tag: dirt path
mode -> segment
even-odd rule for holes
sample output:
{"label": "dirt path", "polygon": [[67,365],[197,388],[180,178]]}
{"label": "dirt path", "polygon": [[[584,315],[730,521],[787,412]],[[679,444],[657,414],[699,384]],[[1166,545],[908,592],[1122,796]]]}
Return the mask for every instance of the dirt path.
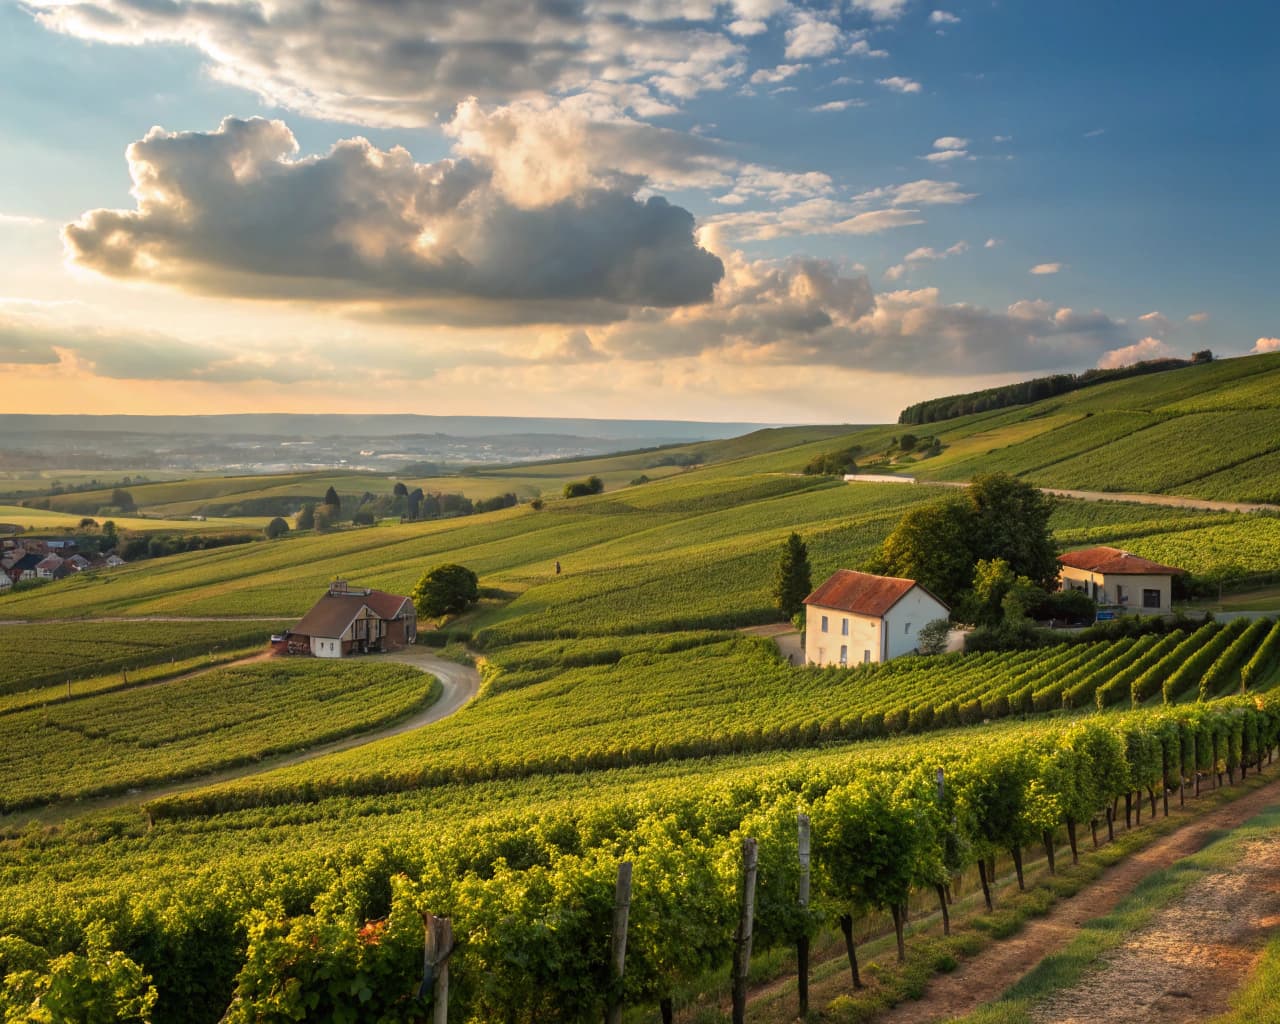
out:
{"label": "dirt path", "polygon": [[[1094,502],[1110,501],[1195,509],[1211,511],[1254,512],[1267,511],[1280,512],[1280,505],[1261,503],[1248,503],[1223,500],[1201,499],[1172,495],[1130,492],[1107,492],[1041,487],[1042,493]],[[949,481],[912,478],[902,478],[901,483],[940,487],[963,488],[970,486],[969,481]],[[881,480],[854,476],[846,479],[850,483],[867,482],[885,482]]]}
{"label": "dirt path", "polygon": [[[1101,958],[1102,967],[1073,988],[1060,991],[1034,1007],[1029,1016],[1035,1024],[1142,1024],[1152,1020],[1173,1024],[1207,1019],[1227,1010],[1230,996],[1245,980],[1257,959],[1264,934],[1280,921],[1280,844],[1257,841],[1246,844],[1237,862],[1202,879],[1115,950]],[[1099,999],[1099,992],[1123,993],[1123,999]]]}
{"label": "dirt path", "polygon": [[398,722],[373,730],[344,737],[321,745],[266,758],[252,764],[239,766],[174,783],[134,790],[124,794],[68,802],[0,817],[0,825],[20,825],[32,822],[52,824],[89,812],[140,804],[146,801],[206,786],[230,781],[307,761],[412,731],[439,721],[457,712],[477,694],[480,686],[479,674],[474,667],[447,660],[420,648],[410,648],[388,654],[368,656],[364,661],[383,661],[409,665],[436,676],[442,684],[441,696],[428,707]]}
{"label": "dirt path", "polygon": [[[1280,779],[1274,778],[1265,786],[1233,802],[1200,815],[1170,835],[1162,837],[1103,873],[1100,879],[1054,907],[1046,916],[1028,923],[1017,935],[994,943],[951,973],[934,979],[921,999],[899,1005],[876,1018],[878,1024],[932,1024],[969,1013],[994,999],[1047,956],[1061,950],[1075,938],[1082,924],[1112,911],[1144,877],[1202,849],[1221,830],[1235,828],[1270,806],[1280,805]],[[1174,1019],[1148,1009],[1142,1016],[1115,1018],[1101,1014],[1104,1006],[1114,1005],[1123,1010],[1130,999],[1129,989],[1116,987],[1116,998],[1105,1000],[1093,996],[1087,1008],[1089,1021],[1162,1021]],[[1077,1018],[1046,1018],[1065,1023]],[[1185,980],[1173,989],[1185,990]],[[1203,930],[1197,923],[1190,934]],[[1205,963],[1197,959],[1197,969]]]}

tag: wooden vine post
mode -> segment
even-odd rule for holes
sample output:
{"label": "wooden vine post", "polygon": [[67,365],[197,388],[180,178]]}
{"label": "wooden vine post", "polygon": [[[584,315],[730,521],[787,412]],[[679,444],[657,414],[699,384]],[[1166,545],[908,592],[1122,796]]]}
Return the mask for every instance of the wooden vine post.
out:
{"label": "wooden vine post", "polygon": [[[798,848],[799,860],[798,903],[802,911],[802,916],[807,918],[807,910],[810,900],[811,868],[811,833],[809,816],[803,813],[798,815]],[[809,1011],[809,995],[808,991],[809,971],[809,937],[806,930],[797,939],[799,1013],[802,1018],[806,1017]]]}
{"label": "wooden vine post", "polygon": [[622,984],[625,973],[625,960],[632,877],[632,863],[628,861],[619,862],[618,868],[610,945],[612,989],[606,1015],[606,1024],[622,1024],[623,1014]]}
{"label": "wooden vine post", "polygon": [[757,839],[745,838],[742,845],[743,855],[742,877],[740,891],[740,921],[735,935],[732,974],[732,1024],[745,1024],[746,999],[752,940],[755,892],[757,872]]}
{"label": "wooden vine post", "polygon": [[[935,886],[938,897],[943,924],[944,935],[950,935],[950,927],[948,903],[948,888],[946,884],[939,882]],[[940,810],[943,806],[945,801],[945,774],[943,768],[939,767],[936,771],[937,800]]]}
{"label": "wooden vine post", "polygon": [[423,977],[417,995],[422,1000],[430,991],[432,1006],[432,1024],[448,1024],[448,961],[454,949],[454,944],[451,919],[423,913],[424,933],[424,954]]}

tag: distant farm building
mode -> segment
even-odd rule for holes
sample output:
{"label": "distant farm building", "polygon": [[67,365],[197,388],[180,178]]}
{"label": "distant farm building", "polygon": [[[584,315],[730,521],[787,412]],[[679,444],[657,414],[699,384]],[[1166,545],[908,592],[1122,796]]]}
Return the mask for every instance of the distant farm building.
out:
{"label": "distant farm building", "polygon": [[376,590],[350,587],[345,580],[337,580],[311,609],[280,641],[289,654],[307,654],[325,658],[338,658],[353,654],[376,652],[413,644],[416,638],[416,609],[409,598]]}
{"label": "distant farm building", "polygon": [[1085,592],[1100,605],[1118,607],[1141,614],[1166,614],[1172,612],[1172,578],[1186,570],[1161,564],[1113,547],[1100,546],[1059,555],[1061,588]]}
{"label": "distant farm building", "polygon": [[807,663],[819,666],[882,662],[918,650],[918,635],[921,627],[934,620],[948,618],[949,607],[915,581],[848,570],[838,570],[805,599],[806,611],[805,649]]}

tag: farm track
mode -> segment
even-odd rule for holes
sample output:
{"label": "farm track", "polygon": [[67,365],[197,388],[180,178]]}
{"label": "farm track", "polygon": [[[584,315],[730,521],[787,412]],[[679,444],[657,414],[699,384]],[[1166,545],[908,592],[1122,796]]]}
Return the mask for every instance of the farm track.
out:
{"label": "farm track", "polygon": [[291,618],[286,615],[264,616],[177,616],[153,615],[151,616],[122,616],[49,618],[25,620],[21,619],[8,619],[0,620],[0,627],[40,624],[123,623],[165,622],[170,623],[209,622],[250,622],[279,623]]}
{"label": "farm track", "polygon": [[[1040,492],[1050,495],[1094,502],[1119,502],[1210,511],[1224,511],[1245,513],[1266,512],[1280,512],[1280,504],[1235,502],[1225,500],[1203,499],[1172,495],[1132,492],[1111,492],[1039,487]],[[922,479],[917,482],[921,485],[955,488],[965,488],[971,485],[968,481],[947,481]]]}
{"label": "farm track", "polygon": [[[1113,911],[1144,878],[1202,849],[1223,832],[1237,827],[1267,808],[1280,805],[1280,778],[1273,767],[1265,771],[1273,776],[1266,785],[1230,803],[1197,816],[1176,831],[1130,855],[1072,897],[1056,904],[1048,914],[1027,924],[1018,934],[990,945],[949,974],[936,977],[919,1000],[901,1004],[874,1018],[878,1024],[931,1024],[964,1015],[997,998],[1048,955],[1061,951],[1076,937],[1083,923]],[[1145,1012],[1133,1017],[1113,1017],[1100,1013],[1096,993],[1087,1018],[1092,1021],[1131,1020],[1169,1020],[1158,1007],[1146,1006]],[[1258,876],[1254,881],[1264,890],[1275,885],[1274,860],[1255,858]],[[1037,1017],[1037,1021],[1072,1022],[1084,1019],[1068,1014],[1064,1016]],[[1243,978],[1243,967],[1232,982],[1222,981],[1227,987],[1220,994],[1224,999]],[[1184,1002],[1184,997],[1174,997],[1174,1005]]]}
{"label": "farm track", "polygon": [[[135,790],[123,794],[65,802],[0,818],[0,824],[8,825],[32,823],[53,824],[87,813],[141,804],[149,800],[238,779],[297,764],[409,732],[437,722],[455,713],[477,695],[481,683],[475,667],[447,660],[425,650],[407,649],[365,659],[410,665],[436,677],[443,687],[439,698],[427,707],[397,722],[369,731],[350,735],[323,744],[173,783]],[[167,685],[178,680],[168,680],[154,685]],[[246,661],[262,660],[262,656],[254,656]],[[204,674],[198,671],[182,678]]]}

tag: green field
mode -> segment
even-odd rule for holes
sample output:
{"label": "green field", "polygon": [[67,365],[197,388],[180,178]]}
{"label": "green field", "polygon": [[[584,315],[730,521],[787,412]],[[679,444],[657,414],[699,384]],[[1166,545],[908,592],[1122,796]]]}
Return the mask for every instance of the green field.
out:
{"label": "green field", "polygon": [[[113,515],[98,517],[99,524],[111,519],[119,530],[140,533],[226,533],[237,529],[261,531],[269,520],[265,517],[240,517],[201,521],[188,518],[168,519]],[[20,527],[22,530],[45,534],[53,532],[76,532],[83,515],[20,506],[0,505],[0,524]]]}
{"label": "green field", "polygon": [[0,813],[56,801],[120,792],[130,788],[202,774],[358,732],[401,718],[425,704],[439,686],[418,670],[400,664],[298,660],[216,669],[191,680],[153,685],[0,716]]}
{"label": "green field", "polygon": [[109,673],[135,670],[217,650],[230,650],[255,645],[263,649],[271,633],[284,622],[209,621],[205,622],[64,622],[0,625],[0,694],[9,694]]}
{"label": "green field", "polygon": [[[907,509],[951,494],[937,487],[857,484],[798,473],[813,455],[858,443],[865,462],[945,480],[996,468],[1083,489],[1219,488],[1236,498],[1264,490],[1280,403],[1267,388],[1280,380],[1280,358],[1252,357],[1102,385],[1041,403],[911,429],[941,437],[942,453],[910,461],[883,456],[902,426],[793,428],[678,449],[441,477],[442,490],[557,494],[564,480],[595,473],[607,481],[605,494],[457,519],[381,526],[173,556],[0,599],[0,617],[30,624],[0,628],[3,799],[10,808],[141,787],[245,762],[403,715],[427,699],[424,676],[385,664],[294,661],[230,668],[150,687],[135,684],[184,669],[181,642],[235,645],[274,624],[190,623],[49,623],[82,615],[299,616],[335,576],[405,594],[427,567],[457,561],[480,574],[481,605],[449,625],[481,653],[481,696],[436,725],[333,755],[147,801],[149,822],[138,806],[72,819],[56,830],[0,823],[0,975],[80,970],[109,987],[108,951],[141,965],[159,994],[153,1021],[418,1020],[424,1008],[408,997],[422,969],[422,911],[449,914],[463,943],[453,963],[455,1020],[566,1023],[599,1019],[617,861],[636,865],[627,997],[638,1019],[727,963],[741,838],[761,840],[758,950],[774,962],[799,933],[852,915],[858,942],[888,923],[890,910],[995,854],[1008,861],[1087,825],[1119,800],[1155,809],[1160,791],[1189,779],[1237,778],[1280,741],[1280,626],[1247,620],[1004,653],[916,657],[846,670],[788,666],[771,643],[732,630],[777,619],[770,587],[782,542],[794,530],[808,543],[814,578],[868,560]],[[1061,500],[1051,522],[1062,545],[1112,544],[1204,574],[1272,571],[1280,561],[1280,517]],[[390,476],[299,473],[288,477],[166,482],[133,489],[147,510],[242,499],[390,489]],[[814,916],[794,913],[795,813],[814,819]],[[115,689],[111,676],[122,658],[139,658],[132,689]],[[0,994],[6,1012],[28,990],[6,980]],[[61,685],[74,670],[84,683],[68,697]],[[933,773],[947,780],[940,805]]]}

